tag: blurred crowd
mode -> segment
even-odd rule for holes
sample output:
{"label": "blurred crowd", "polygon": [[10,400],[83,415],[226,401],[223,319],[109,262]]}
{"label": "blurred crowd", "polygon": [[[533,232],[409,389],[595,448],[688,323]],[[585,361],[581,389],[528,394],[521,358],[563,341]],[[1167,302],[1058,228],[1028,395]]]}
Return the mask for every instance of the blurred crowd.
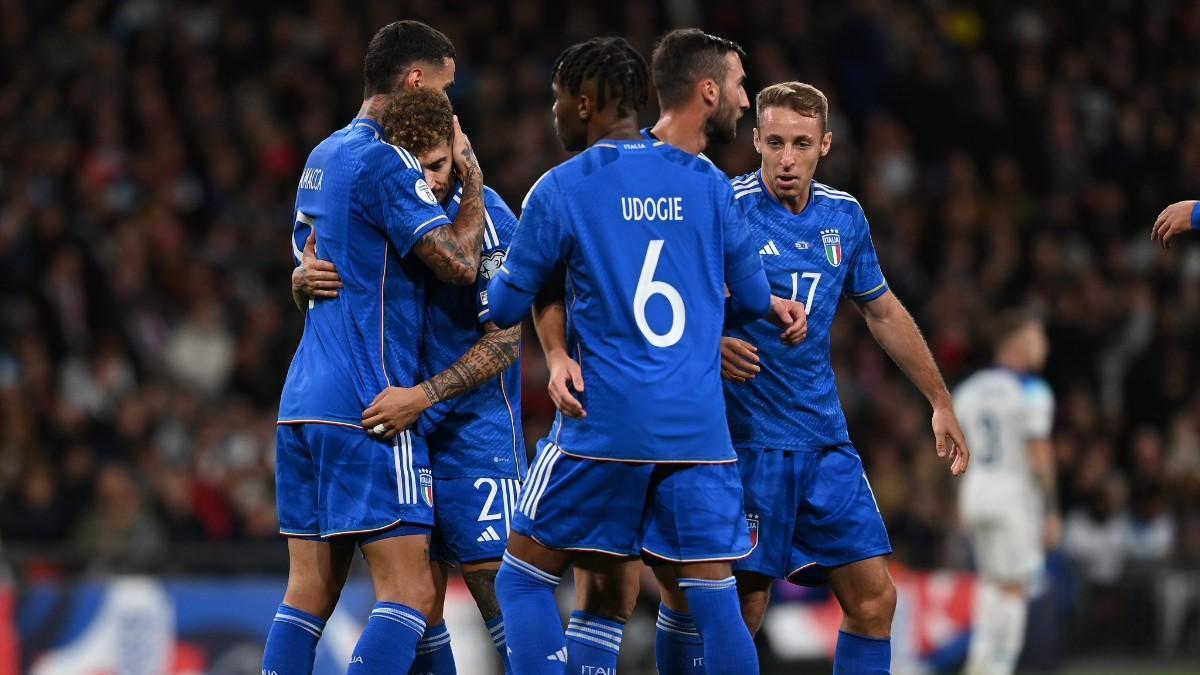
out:
{"label": "blurred crowd", "polygon": [[[0,1],[0,42],[8,56],[0,76],[0,535],[9,547],[44,548],[99,569],[135,568],[166,557],[174,543],[275,540],[272,455],[277,397],[303,323],[289,296],[290,228],[296,181],[308,150],[352,117],[361,99],[361,57],[373,30],[396,18],[420,18],[449,34],[459,53],[453,103],[481,158],[486,181],[515,206],[538,175],[564,158],[551,127],[549,68],[563,46],[599,34],[620,34],[648,54],[656,35],[678,25],[698,25],[745,45],[749,94],[772,82],[796,78],[818,85],[831,98],[834,145],[817,178],[858,196],[871,220],[874,240],[892,288],[916,315],[951,385],[989,361],[980,328],[995,310],[1024,304],[1046,317],[1053,350],[1045,376],[1058,397],[1055,441],[1065,525],[1061,546],[1082,584],[1114,584],[1139,569],[1195,569],[1200,559],[1200,240],[1161,252],[1147,238],[1155,214],[1168,202],[1200,196],[1200,2],[795,1],[505,2],[252,3],[148,0]],[[874,343],[854,309],[844,308],[832,341],[843,401],[901,562],[918,569],[969,564],[956,522],[953,482],[933,451],[927,407]],[[544,368],[533,340],[526,340],[526,424],[531,442],[550,422]],[[709,153],[730,176],[756,167],[748,115],[734,144]]]}

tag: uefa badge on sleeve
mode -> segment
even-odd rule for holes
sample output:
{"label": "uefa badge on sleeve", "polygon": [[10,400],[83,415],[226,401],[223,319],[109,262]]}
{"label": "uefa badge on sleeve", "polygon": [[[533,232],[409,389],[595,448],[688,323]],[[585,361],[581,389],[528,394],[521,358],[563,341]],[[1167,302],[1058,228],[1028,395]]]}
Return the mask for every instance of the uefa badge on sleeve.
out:
{"label": "uefa badge on sleeve", "polygon": [[843,258],[843,253],[839,230],[835,229],[829,229],[821,231],[821,238],[827,260],[833,267],[839,267]]}
{"label": "uefa badge on sleeve", "polygon": [[420,491],[421,497],[427,506],[432,507],[434,501],[433,478],[430,470],[426,469],[420,469],[419,473]]}

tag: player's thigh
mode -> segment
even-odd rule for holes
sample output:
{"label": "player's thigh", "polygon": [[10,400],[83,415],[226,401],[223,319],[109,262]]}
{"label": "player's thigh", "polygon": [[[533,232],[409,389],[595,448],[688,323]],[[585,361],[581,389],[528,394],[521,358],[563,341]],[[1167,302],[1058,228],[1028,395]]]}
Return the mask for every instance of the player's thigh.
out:
{"label": "player's thigh", "polygon": [[1033,517],[1016,511],[1005,512],[998,509],[985,518],[979,517],[972,520],[968,527],[968,533],[977,570],[981,576],[996,583],[1016,585],[1022,585],[1030,582],[1043,563],[1039,526]]}
{"label": "player's thigh", "polygon": [[400,524],[429,527],[433,525],[434,490],[427,449],[423,438],[406,430],[388,442],[374,438],[360,429],[331,425],[305,424],[305,437],[319,466],[317,475],[322,536],[332,536],[346,534],[363,535],[383,532]]}
{"label": "player's thigh", "polygon": [[798,509],[797,496],[803,463],[795,461],[798,453],[788,451],[752,448],[738,448],[738,468],[742,480],[745,515],[752,549],[749,555],[734,562],[734,572],[760,575],[772,578],[783,578],[788,574]]}
{"label": "player's thigh", "polygon": [[406,534],[371,541],[362,545],[362,551],[368,565],[378,600],[404,604],[427,615],[432,611],[436,597],[436,589],[429,551],[429,534]]}
{"label": "player's thigh", "polygon": [[799,584],[819,583],[830,570],[862,560],[890,554],[892,550],[885,526],[860,458],[852,446],[846,444],[814,452],[796,453],[808,463],[801,489],[788,579]]}
{"label": "player's thigh", "polygon": [[506,547],[513,514],[516,508],[520,494],[520,482],[514,478],[491,476],[435,478],[436,508],[436,524],[434,534],[434,553],[437,558],[458,565],[500,560]]}
{"label": "player's thigh", "polygon": [[654,563],[685,565],[705,573],[707,563],[714,563],[713,569],[728,569],[731,561],[745,556],[752,549],[744,511],[741,479],[735,462],[711,464],[660,465],[655,468],[643,529],[641,549],[643,556]]}
{"label": "player's thigh", "polygon": [[577,558],[575,564],[576,609],[622,622],[627,622],[634,612],[639,592],[642,563],[635,559],[618,559],[607,556],[585,555]]}
{"label": "player's thigh", "polygon": [[313,538],[288,537],[289,559],[289,575],[283,603],[323,618],[328,618],[331,614],[346,580],[355,550],[354,542],[349,540],[326,541]]}
{"label": "player's thigh", "polygon": [[514,551],[511,536],[518,533],[552,549],[582,553],[601,553],[619,557],[627,557],[639,554],[642,524],[654,465],[592,460],[570,456],[551,444],[543,441],[525,482],[513,520],[509,551]]}
{"label": "player's thigh", "polygon": [[277,425],[276,436],[276,456],[275,460],[277,512],[281,534],[303,537],[316,536],[321,533],[319,510],[319,495],[316,463],[306,440],[303,425]]}

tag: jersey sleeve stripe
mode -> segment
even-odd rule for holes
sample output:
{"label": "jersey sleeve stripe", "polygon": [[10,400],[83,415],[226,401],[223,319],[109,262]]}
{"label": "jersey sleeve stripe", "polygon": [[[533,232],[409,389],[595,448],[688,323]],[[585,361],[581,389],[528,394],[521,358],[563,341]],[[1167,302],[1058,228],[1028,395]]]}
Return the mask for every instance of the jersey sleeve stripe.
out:
{"label": "jersey sleeve stripe", "polygon": [[485,206],[484,212],[485,222],[482,241],[484,250],[486,250],[497,247],[498,243],[496,234],[492,219],[488,211]]}
{"label": "jersey sleeve stripe", "polygon": [[858,293],[845,292],[847,296],[853,298],[860,298],[869,296],[887,288],[887,283],[885,279],[882,283],[867,291]]}
{"label": "jersey sleeve stripe", "polygon": [[761,193],[761,188],[755,188],[749,189],[738,192],[735,193],[735,199],[739,200],[745,196],[757,193]]}
{"label": "jersey sleeve stripe", "polygon": [[441,221],[450,222],[449,218],[446,215],[442,214],[426,221],[413,230],[414,234],[421,232],[420,231],[433,224]]}

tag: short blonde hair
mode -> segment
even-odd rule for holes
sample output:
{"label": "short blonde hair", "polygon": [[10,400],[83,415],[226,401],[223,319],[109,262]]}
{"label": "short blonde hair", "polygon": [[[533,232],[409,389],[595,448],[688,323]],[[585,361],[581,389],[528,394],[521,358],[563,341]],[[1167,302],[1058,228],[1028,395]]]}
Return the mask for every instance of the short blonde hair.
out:
{"label": "short blonde hair", "polygon": [[756,115],[759,122],[763,112],[768,107],[786,107],[804,116],[820,119],[823,133],[827,128],[828,102],[826,97],[818,88],[806,83],[793,81],[773,84],[760,91],[756,98]]}

